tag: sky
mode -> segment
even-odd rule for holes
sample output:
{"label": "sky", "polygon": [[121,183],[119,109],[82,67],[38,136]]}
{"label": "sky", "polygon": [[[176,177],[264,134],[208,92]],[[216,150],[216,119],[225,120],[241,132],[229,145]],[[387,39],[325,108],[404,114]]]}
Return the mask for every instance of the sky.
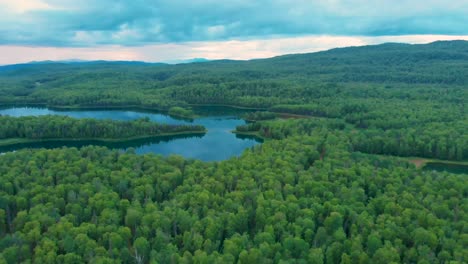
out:
{"label": "sky", "polygon": [[219,59],[247,59],[271,57],[283,54],[313,52],[338,47],[367,45],[388,42],[427,43],[439,40],[468,39],[468,0],[311,0],[120,0],[0,0],[0,65],[33,61],[77,59],[90,60],[133,60],[153,62],[171,62],[194,58]]}

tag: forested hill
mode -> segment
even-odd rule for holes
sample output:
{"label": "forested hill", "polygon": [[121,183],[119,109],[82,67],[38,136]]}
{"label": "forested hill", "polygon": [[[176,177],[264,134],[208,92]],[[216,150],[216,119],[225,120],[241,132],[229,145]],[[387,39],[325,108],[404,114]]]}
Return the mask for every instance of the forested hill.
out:
{"label": "forested hill", "polygon": [[382,111],[391,119],[393,114],[409,119],[424,120],[431,115],[430,121],[439,121],[443,117],[451,120],[465,117],[464,106],[468,97],[466,86],[468,82],[468,41],[443,41],[422,45],[397,44],[393,43],[371,46],[344,48],[309,54],[287,55],[268,59],[245,61],[235,61],[223,60],[210,62],[174,65],[114,62],[34,64],[0,67],[0,105],[15,104],[39,104],[58,107],[121,107],[132,106],[166,110],[175,106],[188,107],[193,104],[216,104],[271,109],[269,110],[328,117],[340,117],[361,127],[368,126],[365,120],[379,116]]}
{"label": "forested hill", "polygon": [[[247,79],[254,77],[279,77],[278,73],[285,75],[294,74],[308,76],[312,74],[337,74],[342,70],[353,71],[353,74],[365,77],[368,72],[380,72],[381,68],[390,69],[398,68],[407,72],[416,71],[420,74],[439,74],[442,82],[444,77],[442,73],[434,72],[429,65],[435,67],[434,63],[443,63],[447,66],[455,67],[461,64],[466,65],[468,58],[468,41],[439,41],[428,44],[417,44],[387,43],[378,45],[338,48],[314,53],[285,55],[272,58],[246,61],[222,60],[200,63],[193,63],[173,65],[161,63],[148,63],[133,61],[94,61],[72,62],[60,62],[48,61],[23,64],[0,66],[0,77],[6,75],[15,77],[30,74],[37,74],[46,73],[59,78],[65,73],[78,75],[87,70],[96,71],[120,70],[124,69],[130,71],[129,79],[140,77],[142,75],[134,76],[135,72],[142,72],[148,74],[147,78],[155,79],[160,81],[171,79],[179,75],[185,74],[196,75],[201,70],[212,73],[233,75]],[[163,73],[166,75],[151,75],[150,72]],[[257,72],[256,76],[249,75],[247,71]],[[322,69],[313,69],[320,66]],[[421,66],[425,68],[417,69]],[[466,66],[464,70],[466,74]]]}
{"label": "forested hill", "polygon": [[[65,62],[46,61],[12,65],[0,66],[0,76],[21,76],[27,74],[34,74],[47,73],[60,79],[62,73],[80,74],[82,70],[100,71],[125,69],[130,71],[128,78],[136,77],[135,72],[142,71],[147,74],[151,72],[166,73],[165,77],[150,75],[146,77],[158,80],[167,80],[175,77],[180,74],[187,74],[196,75],[199,70],[209,71],[213,73],[224,74],[246,73],[248,71],[262,72],[264,77],[279,77],[275,73],[292,74],[291,69],[298,70],[293,73],[308,76],[312,73],[334,73],[338,69],[354,66],[361,66],[353,73],[359,75],[365,73],[360,70],[370,65],[367,70],[379,71],[375,66],[391,69],[396,66],[404,67],[408,70],[414,70],[423,65],[429,66],[441,62],[454,66],[460,63],[466,64],[468,59],[468,41],[458,40],[460,41],[439,41],[428,44],[417,44],[387,43],[378,45],[338,48],[314,53],[285,55],[272,58],[246,61],[221,60],[199,63],[192,63],[172,65],[161,63],[147,63],[135,61],[99,61]],[[420,69],[420,73],[434,73],[427,67]],[[314,71],[310,69],[319,66],[328,68]],[[244,75],[248,78],[253,76]]]}
{"label": "forested hill", "polygon": [[[448,109],[454,107],[453,102],[460,106],[468,96],[466,86],[468,82],[468,41],[447,41],[421,45],[393,44],[335,49],[329,51],[307,54],[281,56],[269,59],[246,61],[233,61],[225,60],[190,64],[170,65],[115,62],[32,64],[28,65],[0,67],[0,104],[43,104],[48,106],[109,107],[136,106],[166,110],[174,106],[187,106],[191,104],[226,104],[246,107],[271,108],[295,105],[314,105],[314,113],[329,117],[335,117],[348,108],[350,104],[361,105],[361,112],[371,113],[398,103],[399,108],[410,109],[408,116],[419,110],[421,101],[429,109],[423,109],[428,115],[432,108]],[[450,109],[451,113],[460,113],[461,109]],[[415,106],[419,108],[412,111]]]}
{"label": "forested hill", "polygon": [[[295,54],[280,56],[265,60],[271,60],[291,63],[309,60],[314,61],[322,61],[332,60],[336,62],[345,60],[350,63],[365,62],[368,58],[379,60],[387,60],[395,62],[399,61],[402,62],[410,60],[420,61],[431,60],[445,60],[449,59],[462,61],[468,59],[468,41],[459,40],[461,41],[439,41],[428,44],[418,44],[388,43],[377,45],[362,46],[341,48],[337,48],[325,51],[306,54]],[[405,57],[394,56],[399,54]]]}
{"label": "forested hill", "polygon": [[463,84],[468,82],[468,70],[466,66],[468,61],[468,41],[440,41],[429,44],[416,45],[392,43],[370,46],[340,48],[322,52],[307,54],[287,55],[261,61],[266,65],[284,66],[283,71],[287,73],[292,67],[298,74],[327,76],[330,81],[346,82],[350,81],[371,82],[427,83],[456,84]]}

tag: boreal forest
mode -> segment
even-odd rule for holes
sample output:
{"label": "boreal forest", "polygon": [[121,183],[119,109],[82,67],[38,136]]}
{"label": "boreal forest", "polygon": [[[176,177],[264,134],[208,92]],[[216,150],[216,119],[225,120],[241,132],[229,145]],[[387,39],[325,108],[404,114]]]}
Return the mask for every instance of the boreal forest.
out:
{"label": "boreal forest", "polygon": [[[197,106],[219,106],[249,110],[238,116],[249,122],[235,127],[234,133],[263,139],[263,143],[244,150],[241,155],[222,161],[203,161],[175,155],[138,154],[131,148],[125,150],[94,146],[32,149],[24,148],[0,154],[0,263],[299,263],[333,264],[338,263],[443,263],[460,264],[468,262],[468,53],[468,41],[439,41],[435,43],[415,45],[391,43],[371,46],[342,48],[319,52],[245,61],[224,60],[174,65],[133,62],[114,62],[100,61],[73,63],[48,62],[0,66],[0,105],[4,108],[23,106],[47,107],[53,109],[126,109],[151,110],[186,118],[197,118]],[[144,119],[129,121],[82,119],[50,115],[39,117],[0,116],[0,144],[9,140],[39,140],[55,138],[84,138],[119,139],[177,133],[206,133],[201,125],[169,125]],[[460,167],[458,171],[426,169],[430,162]]]}

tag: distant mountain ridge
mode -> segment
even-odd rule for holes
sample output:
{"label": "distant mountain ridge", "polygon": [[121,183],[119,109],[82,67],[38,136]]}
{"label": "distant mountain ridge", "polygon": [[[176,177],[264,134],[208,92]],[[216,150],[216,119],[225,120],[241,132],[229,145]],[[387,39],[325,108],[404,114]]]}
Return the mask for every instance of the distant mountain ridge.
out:
{"label": "distant mountain ridge", "polygon": [[179,64],[196,63],[201,63],[213,61],[208,59],[202,58],[192,58],[194,59],[177,60],[173,60],[165,61],[165,63],[170,64]]}
{"label": "distant mountain ridge", "polygon": [[280,61],[289,60],[293,58],[297,58],[301,59],[313,57],[322,57],[332,55],[343,55],[355,53],[373,54],[377,55],[382,52],[386,53],[398,51],[406,52],[407,51],[415,51],[419,53],[437,51],[447,54],[454,53],[468,53],[468,41],[462,40],[454,40],[450,41],[437,41],[426,44],[389,43],[385,43],[376,45],[352,46],[339,48],[335,48],[323,51],[308,53],[286,54],[268,58],[245,60],[232,60],[228,59],[212,60],[203,58],[183,59],[179,60],[177,59],[164,62],[125,61],[91,60],[72,59],[55,61],[51,60],[39,61],[33,61],[26,63],[13,64],[0,66],[0,70],[7,68],[18,68],[30,65],[58,64],[77,65],[95,65],[99,64],[116,65],[175,65],[182,64],[205,63],[213,63],[217,64],[221,62],[225,63],[240,62]]}
{"label": "distant mountain ridge", "polygon": [[194,58],[192,59],[188,59],[174,60],[159,62],[132,61],[118,60],[87,60],[77,59],[55,60],[33,61],[24,63],[0,65],[0,67],[6,66],[17,65],[25,65],[56,64],[127,64],[150,65],[159,65],[176,64],[199,63],[213,61],[203,58]]}
{"label": "distant mountain ridge", "polygon": [[124,61],[102,60],[82,60],[78,59],[60,60],[54,61],[56,60],[33,61],[24,63],[10,64],[4,65],[0,65],[0,71],[5,70],[17,69],[22,68],[26,68],[31,66],[44,65],[69,65],[74,66],[98,65],[139,65],[143,66],[145,65],[150,66],[154,66],[185,64],[200,63],[211,62],[212,60],[201,58],[193,58],[195,59],[181,60],[176,60],[164,62],[155,62],[133,61]]}
{"label": "distant mountain ridge", "polygon": [[158,64],[167,64],[165,63],[157,62],[151,63],[153,62],[135,61],[122,61],[116,60],[118,61],[110,60],[86,60],[74,59],[71,59],[67,60],[59,60],[55,61],[51,60],[39,61],[33,61],[26,63],[22,63],[25,64],[153,64],[151,65]]}

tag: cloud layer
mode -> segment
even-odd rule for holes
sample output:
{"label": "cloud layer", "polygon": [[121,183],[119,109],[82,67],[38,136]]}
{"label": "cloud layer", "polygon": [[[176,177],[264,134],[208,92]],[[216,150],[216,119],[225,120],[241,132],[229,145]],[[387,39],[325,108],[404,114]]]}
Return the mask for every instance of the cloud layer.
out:
{"label": "cloud layer", "polygon": [[468,35],[468,1],[406,0],[273,0],[240,0],[234,1],[202,0],[28,0],[0,0],[0,45],[20,45],[70,47],[83,47],[107,45],[134,46],[145,46],[157,43],[183,43],[197,41],[245,40],[312,35],[324,35],[369,36],[437,34],[450,35]]}

